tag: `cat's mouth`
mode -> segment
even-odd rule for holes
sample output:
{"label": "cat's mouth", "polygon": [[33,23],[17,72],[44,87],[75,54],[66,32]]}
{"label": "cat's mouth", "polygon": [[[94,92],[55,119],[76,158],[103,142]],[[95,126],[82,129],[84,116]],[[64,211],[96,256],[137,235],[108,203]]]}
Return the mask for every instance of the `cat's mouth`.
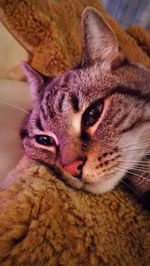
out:
{"label": "cat's mouth", "polygon": [[69,185],[78,189],[82,189],[83,185],[84,187],[85,182],[83,180],[83,176],[81,171],[80,176],[73,175],[64,170],[64,168],[63,167],[59,165],[54,165],[56,166],[49,166],[49,167],[53,172],[56,176],[58,178],[63,181]]}
{"label": "cat's mouth", "polygon": [[118,183],[121,178],[121,177],[116,175],[116,176],[111,175],[108,177],[104,179],[98,180],[94,182],[93,183],[91,179],[90,181],[85,178],[83,174],[80,176],[80,180],[78,177],[74,176],[67,172],[59,165],[55,165],[54,167],[50,167],[57,178],[61,180],[65,183],[71,187],[75,187],[74,188],[79,190],[81,189],[85,191],[87,191],[93,194],[102,194],[109,191],[114,188],[114,186]]}

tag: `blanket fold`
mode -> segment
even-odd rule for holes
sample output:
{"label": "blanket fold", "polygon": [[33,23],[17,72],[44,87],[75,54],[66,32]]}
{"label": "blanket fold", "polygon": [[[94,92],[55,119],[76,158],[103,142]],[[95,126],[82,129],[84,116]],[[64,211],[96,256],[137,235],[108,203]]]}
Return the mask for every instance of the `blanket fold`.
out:
{"label": "blanket fold", "polygon": [[[106,11],[101,4],[99,0],[91,0],[73,1],[69,0],[65,1],[61,0],[57,1],[47,0],[37,0],[39,1],[31,0],[29,1],[25,0],[21,1],[17,0],[14,1],[10,0],[0,0],[0,14],[1,20],[6,27],[29,53],[29,62],[35,69],[46,75],[52,75],[50,76],[61,74],[80,63],[81,53],[81,35],[80,22],[83,9],[87,6],[92,6],[98,9],[112,27],[118,37],[120,46],[127,58],[135,63],[139,63],[143,64],[147,67],[150,67],[150,59],[145,52],[145,49],[149,49],[149,44],[150,32],[138,27],[135,34],[135,28],[130,28],[125,32],[111,16]],[[138,45],[138,40],[142,38],[142,45]]]}

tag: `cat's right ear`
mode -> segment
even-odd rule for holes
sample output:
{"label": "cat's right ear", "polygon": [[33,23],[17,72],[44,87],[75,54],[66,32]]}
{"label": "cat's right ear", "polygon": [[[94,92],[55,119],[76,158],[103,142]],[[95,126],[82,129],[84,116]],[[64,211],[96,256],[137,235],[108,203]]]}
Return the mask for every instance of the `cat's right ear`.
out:
{"label": "cat's right ear", "polygon": [[22,61],[21,66],[23,69],[25,73],[25,75],[30,87],[32,96],[35,98],[37,98],[39,95],[41,91],[42,87],[43,83],[44,85],[44,80],[41,74],[31,67],[28,63],[24,62],[23,63]]}
{"label": "cat's right ear", "polygon": [[91,65],[97,62],[98,62],[102,63],[106,70],[111,68],[114,61],[120,57],[119,52],[119,46],[117,38],[115,34],[110,26],[106,21],[102,15],[94,8],[90,7],[88,7],[83,11],[82,18],[82,25],[83,45],[83,49],[82,66]]}

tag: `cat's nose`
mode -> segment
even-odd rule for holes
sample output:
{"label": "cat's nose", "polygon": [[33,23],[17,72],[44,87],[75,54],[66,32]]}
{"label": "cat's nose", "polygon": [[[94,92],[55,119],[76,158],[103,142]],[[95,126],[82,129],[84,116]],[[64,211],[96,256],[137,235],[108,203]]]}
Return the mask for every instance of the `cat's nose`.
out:
{"label": "cat's nose", "polygon": [[63,167],[65,171],[69,173],[75,177],[80,178],[81,176],[83,166],[85,162],[86,161],[81,160],[77,160],[77,161],[72,162],[68,164]]}

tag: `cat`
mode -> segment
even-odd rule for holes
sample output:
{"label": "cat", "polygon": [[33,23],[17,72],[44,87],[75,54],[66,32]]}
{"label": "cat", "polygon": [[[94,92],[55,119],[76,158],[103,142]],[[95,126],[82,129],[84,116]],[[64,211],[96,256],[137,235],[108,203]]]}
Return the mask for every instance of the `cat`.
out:
{"label": "cat", "polygon": [[20,133],[22,144],[26,154],[31,158],[49,166],[56,171],[58,175],[70,185],[76,188],[86,190],[97,194],[104,193],[113,189],[120,181],[124,182],[124,177],[127,176],[134,190],[141,195],[147,195],[150,190],[150,138],[150,70],[142,66],[134,64],[128,61],[120,50],[117,38],[110,26],[96,9],[89,7],[83,11],[82,20],[83,52],[81,64],[77,67],[67,72],[61,76],[51,78],[47,78],[36,71],[24,61],[23,66],[31,91],[33,98],[33,107],[25,119],[22,127]]}

